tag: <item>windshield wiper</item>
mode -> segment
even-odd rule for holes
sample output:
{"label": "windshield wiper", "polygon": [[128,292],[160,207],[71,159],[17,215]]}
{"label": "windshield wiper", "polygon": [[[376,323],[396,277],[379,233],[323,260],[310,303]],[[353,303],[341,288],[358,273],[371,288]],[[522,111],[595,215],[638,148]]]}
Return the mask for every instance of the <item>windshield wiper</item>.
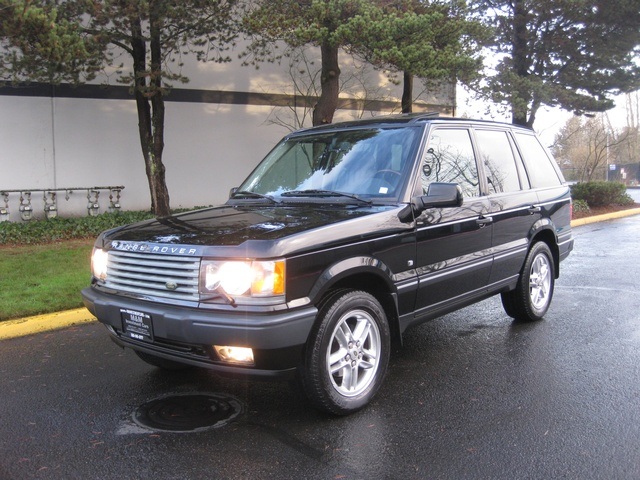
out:
{"label": "windshield wiper", "polygon": [[368,200],[363,199],[356,195],[347,193],[329,190],[315,189],[310,189],[308,190],[297,190],[285,192],[280,195],[283,197],[346,197],[368,205],[372,204],[372,202]]}
{"label": "windshield wiper", "polygon": [[272,197],[271,196],[258,193],[249,191],[241,190],[243,191],[237,191],[233,193],[232,198],[234,198],[242,196],[249,198],[255,198],[264,199],[268,200],[273,203],[280,203]]}

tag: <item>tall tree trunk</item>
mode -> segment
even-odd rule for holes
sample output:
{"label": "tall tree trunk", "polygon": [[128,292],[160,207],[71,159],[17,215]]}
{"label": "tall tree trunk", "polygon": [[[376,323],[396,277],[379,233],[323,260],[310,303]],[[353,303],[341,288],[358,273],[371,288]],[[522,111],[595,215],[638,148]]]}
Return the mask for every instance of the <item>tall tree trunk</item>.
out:
{"label": "tall tree trunk", "polygon": [[325,124],[332,123],[334,114],[338,106],[339,86],[339,80],[340,72],[338,60],[338,48],[325,42],[321,46],[321,94],[315,107],[313,113],[312,121],[314,126]]}
{"label": "tall tree trunk", "polygon": [[137,18],[132,21],[132,43],[135,83],[134,92],[137,110],[140,141],[151,198],[151,211],[158,216],[170,216],[169,196],[165,180],[165,168],[162,162],[164,123],[164,102],[161,89],[161,77],[158,73],[158,64],[154,67],[154,62],[159,61],[159,33],[156,28],[157,37],[152,41],[152,61],[151,72],[146,67],[146,44],[142,34],[141,20]]}
{"label": "tall tree trunk", "polygon": [[170,216],[170,205],[168,189],[166,185],[165,168],[162,160],[164,147],[164,127],[165,115],[164,92],[162,85],[162,73],[161,20],[156,16],[155,8],[151,6],[150,25],[151,73],[150,83],[154,89],[151,98],[152,111],[153,155],[151,166],[151,175],[149,179],[150,188],[155,206],[154,213],[159,216]]}
{"label": "tall tree trunk", "polygon": [[403,75],[403,90],[401,104],[402,109],[402,113],[411,113],[413,104],[412,100],[413,94],[413,74],[412,74],[404,70]]}
{"label": "tall tree trunk", "polygon": [[525,85],[521,87],[515,87],[511,93],[511,97],[512,123],[517,125],[528,126],[528,111],[531,98],[525,81],[529,74],[529,70],[531,63],[528,53],[528,39],[527,18],[529,14],[525,0],[514,0],[512,4],[514,18],[513,23],[512,51],[513,67],[514,73]]}

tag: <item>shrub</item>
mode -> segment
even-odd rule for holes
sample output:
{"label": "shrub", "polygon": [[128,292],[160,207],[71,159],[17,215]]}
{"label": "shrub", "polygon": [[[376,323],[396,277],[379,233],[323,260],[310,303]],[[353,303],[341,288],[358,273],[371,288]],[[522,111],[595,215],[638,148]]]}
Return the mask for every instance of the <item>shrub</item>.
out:
{"label": "shrub", "polygon": [[634,203],[633,199],[626,193],[626,186],[621,183],[600,181],[592,182],[579,183],[572,185],[571,190],[574,202],[580,200],[585,201],[590,208],[614,205],[628,205]]}
{"label": "shrub", "polygon": [[95,237],[104,230],[154,217],[150,212],[126,211],[127,212],[106,213],[93,217],[65,218],[55,218],[47,220],[36,220],[22,223],[18,222],[0,222],[0,245],[40,244],[58,241]]}
{"label": "shrub", "polygon": [[[59,241],[97,237],[103,231],[120,226],[156,217],[149,211],[121,211],[112,213],[107,212],[93,217],[62,218],[58,217],[46,220],[34,220],[27,222],[0,222],[0,245],[25,245],[49,243]],[[184,208],[172,209],[172,215],[198,209],[207,208],[206,206],[196,206],[192,208]]]}
{"label": "shrub", "polygon": [[590,208],[586,201],[580,199],[578,200],[574,200],[573,203],[573,210],[574,214],[589,214],[590,212]]}

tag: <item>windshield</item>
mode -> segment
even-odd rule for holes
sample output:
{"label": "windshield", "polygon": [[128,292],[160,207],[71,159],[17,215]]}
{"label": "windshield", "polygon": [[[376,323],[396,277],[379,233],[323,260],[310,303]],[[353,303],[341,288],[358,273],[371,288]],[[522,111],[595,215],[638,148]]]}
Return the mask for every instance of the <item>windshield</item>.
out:
{"label": "windshield", "polygon": [[411,168],[411,160],[414,156],[419,140],[421,129],[407,126],[400,128],[353,129],[293,136],[282,141],[262,162],[239,188],[239,192],[247,192],[274,197],[312,196],[317,197],[347,194],[365,198],[380,197],[396,199]]}

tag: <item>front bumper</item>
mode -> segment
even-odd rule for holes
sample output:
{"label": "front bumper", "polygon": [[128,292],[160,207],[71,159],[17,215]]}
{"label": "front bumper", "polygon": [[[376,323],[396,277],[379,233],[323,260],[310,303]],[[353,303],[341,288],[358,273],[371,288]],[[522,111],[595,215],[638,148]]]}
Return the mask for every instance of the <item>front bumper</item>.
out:
{"label": "front bumper", "polygon": [[[162,304],[104,293],[90,287],[81,291],[85,307],[101,322],[105,324],[113,340],[119,345],[183,363],[212,369],[222,373],[256,376],[282,376],[294,373],[302,358],[302,351],[315,320],[318,309],[313,307],[275,312],[258,313],[242,311],[240,306],[235,312],[216,311]],[[121,308],[147,313],[152,318],[153,341],[136,340],[123,335]],[[213,349],[213,345],[225,345],[249,347],[254,351],[254,366],[250,367],[231,365],[220,360]]]}

